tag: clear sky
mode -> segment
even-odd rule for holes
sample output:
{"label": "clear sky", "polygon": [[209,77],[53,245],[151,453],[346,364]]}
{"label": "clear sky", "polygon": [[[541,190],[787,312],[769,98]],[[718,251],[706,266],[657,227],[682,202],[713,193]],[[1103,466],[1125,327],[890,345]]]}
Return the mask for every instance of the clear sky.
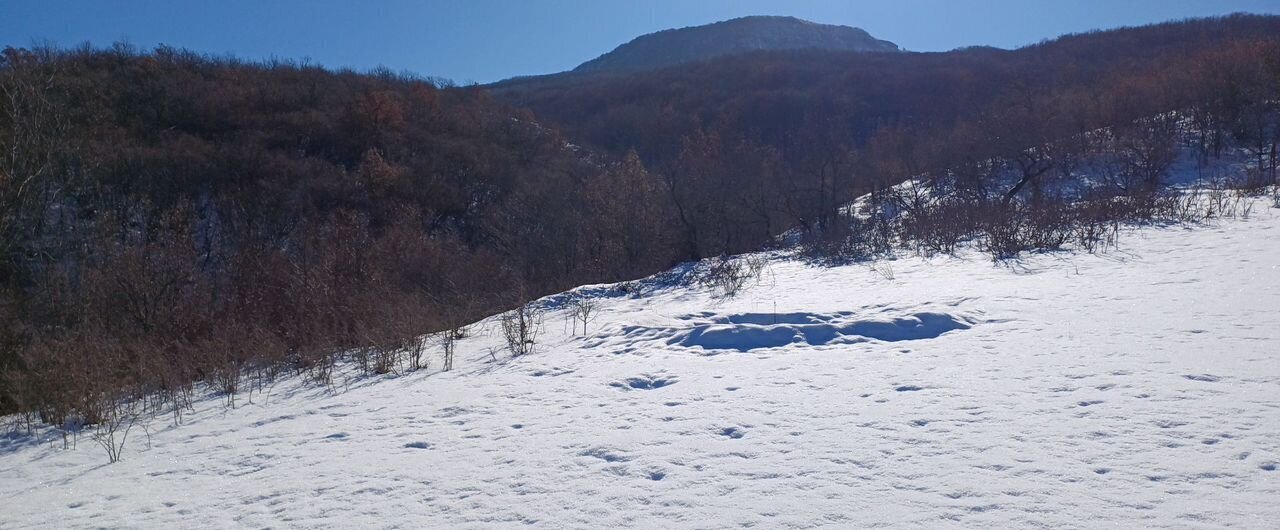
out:
{"label": "clear sky", "polygon": [[1070,32],[1237,12],[1280,14],[1279,0],[614,0],[0,0],[0,45],[28,46],[41,41],[69,47],[86,41],[101,47],[123,39],[145,49],[162,44],[216,54],[229,54],[248,59],[280,58],[307,59],[329,67],[350,67],[361,70],[380,66],[467,82],[489,82],[513,76],[565,71],[641,34],[755,14],[790,15],[818,22],[857,26],[912,51],[941,51],[969,45],[1016,47]]}

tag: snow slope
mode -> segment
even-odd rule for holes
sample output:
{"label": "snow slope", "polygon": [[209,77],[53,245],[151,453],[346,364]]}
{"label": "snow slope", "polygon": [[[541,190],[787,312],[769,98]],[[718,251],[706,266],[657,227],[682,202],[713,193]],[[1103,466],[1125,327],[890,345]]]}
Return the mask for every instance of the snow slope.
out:
{"label": "snow slope", "polygon": [[146,435],[136,430],[120,463],[108,466],[103,452],[84,439],[74,451],[14,436],[0,441],[0,528],[83,527],[623,527],[627,528],[814,527],[1276,527],[1280,514],[1280,211],[1259,206],[1250,219],[1197,228],[1148,228],[1124,233],[1120,250],[1102,255],[1057,253],[997,266],[980,254],[822,268],[775,257],[763,282],[726,301],[696,289],[654,287],[640,296],[623,296],[600,286],[581,290],[599,296],[603,311],[585,336],[570,336],[561,311],[551,311],[537,353],[517,359],[489,355],[500,341],[494,325],[461,343],[458,370],[350,380],[336,393],[288,380],[230,411],[209,395],[179,428],[157,418]]}

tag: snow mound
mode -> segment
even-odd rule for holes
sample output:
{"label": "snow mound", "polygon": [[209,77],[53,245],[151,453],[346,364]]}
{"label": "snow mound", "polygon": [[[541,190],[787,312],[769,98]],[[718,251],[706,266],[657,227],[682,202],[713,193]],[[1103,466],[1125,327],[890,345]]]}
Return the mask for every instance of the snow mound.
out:
{"label": "snow mound", "polygon": [[898,317],[881,317],[859,318],[848,312],[839,312],[832,314],[810,313],[787,313],[783,314],[745,313],[710,317],[711,322],[673,332],[668,344],[711,351],[720,350],[734,350],[744,352],[765,348],[775,348],[800,343],[815,346],[864,342],[871,340],[891,342],[932,339],[952,331],[970,329],[975,322],[967,317],[939,312],[920,312]]}

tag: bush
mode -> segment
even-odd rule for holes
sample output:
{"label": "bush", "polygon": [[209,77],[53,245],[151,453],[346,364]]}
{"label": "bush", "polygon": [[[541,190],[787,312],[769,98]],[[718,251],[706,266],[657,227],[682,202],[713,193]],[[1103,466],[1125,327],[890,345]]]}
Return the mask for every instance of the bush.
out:
{"label": "bush", "polygon": [[711,289],[716,296],[727,298],[735,297],[748,282],[754,280],[759,282],[768,263],[764,257],[756,255],[747,255],[736,257],[722,256],[701,264],[700,268],[696,273],[693,281],[702,287]]}
{"label": "bush", "polygon": [[93,441],[103,448],[107,454],[109,463],[114,463],[121,460],[126,443],[132,429],[141,416],[139,408],[141,401],[130,396],[123,399],[114,400],[110,403],[104,403],[102,407],[102,415],[93,426],[92,437]]}
{"label": "bush", "polygon": [[503,314],[500,318],[501,329],[507,346],[513,357],[517,357],[529,354],[534,351],[536,340],[542,331],[543,321],[543,310],[530,303],[521,305]]}
{"label": "bush", "polygon": [[931,207],[927,206],[915,210],[901,220],[901,239],[904,245],[925,256],[937,254],[953,254],[960,243],[974,237],[977,224],[976,216],[980,213],[981,206],[957,200],[945,200]]}
{"label": "bush", "polygon": [[[803,244],[808,256],[825,260],[852,261],[871,260],[895,247],[913,250],[923,255],[953,252],[959,244],[969,240],[996,260],[1013,259],[1026,252],[1060,250],[1070,243],[1080,250],[1095,252],[1116,246],[1122,224],[1150,222],[1193,223],[1217,217],[1248,217],[1254,204],[1248,199],[1256,191],[1247,186],[1239,189],[1227,181],[1213,182],[1206,188],[1196,187],[1184,190],[1164,190],[1142,187],[1127,190],[1106,184],[1081,190],[1074,197],[1042,195],[1035,201],[992,201],[974,197],[946,196],[940,188],[932,194],[942,198],[932,201],[920,201],[896,215],[849,216],[822,233],[810,234]],[[719,272],[732,281],[734,274]]]}

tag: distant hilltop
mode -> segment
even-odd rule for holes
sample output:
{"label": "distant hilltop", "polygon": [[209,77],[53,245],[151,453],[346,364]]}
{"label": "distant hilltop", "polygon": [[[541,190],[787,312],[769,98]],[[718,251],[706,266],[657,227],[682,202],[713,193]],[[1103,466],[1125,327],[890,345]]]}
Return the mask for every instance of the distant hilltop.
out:
{"label": "distant hilltop", "polygon": [[901,49],[893,42],[877,39],[861,28],[815,23],[792,17],[768,16],[751,16],[699,26],[667,30],[641,36],[575,68],[574,72],[585,73],[612,72],[631,72],[654,69],[734,54],[759,50],[821,49],[866,52],[897,52]]}

